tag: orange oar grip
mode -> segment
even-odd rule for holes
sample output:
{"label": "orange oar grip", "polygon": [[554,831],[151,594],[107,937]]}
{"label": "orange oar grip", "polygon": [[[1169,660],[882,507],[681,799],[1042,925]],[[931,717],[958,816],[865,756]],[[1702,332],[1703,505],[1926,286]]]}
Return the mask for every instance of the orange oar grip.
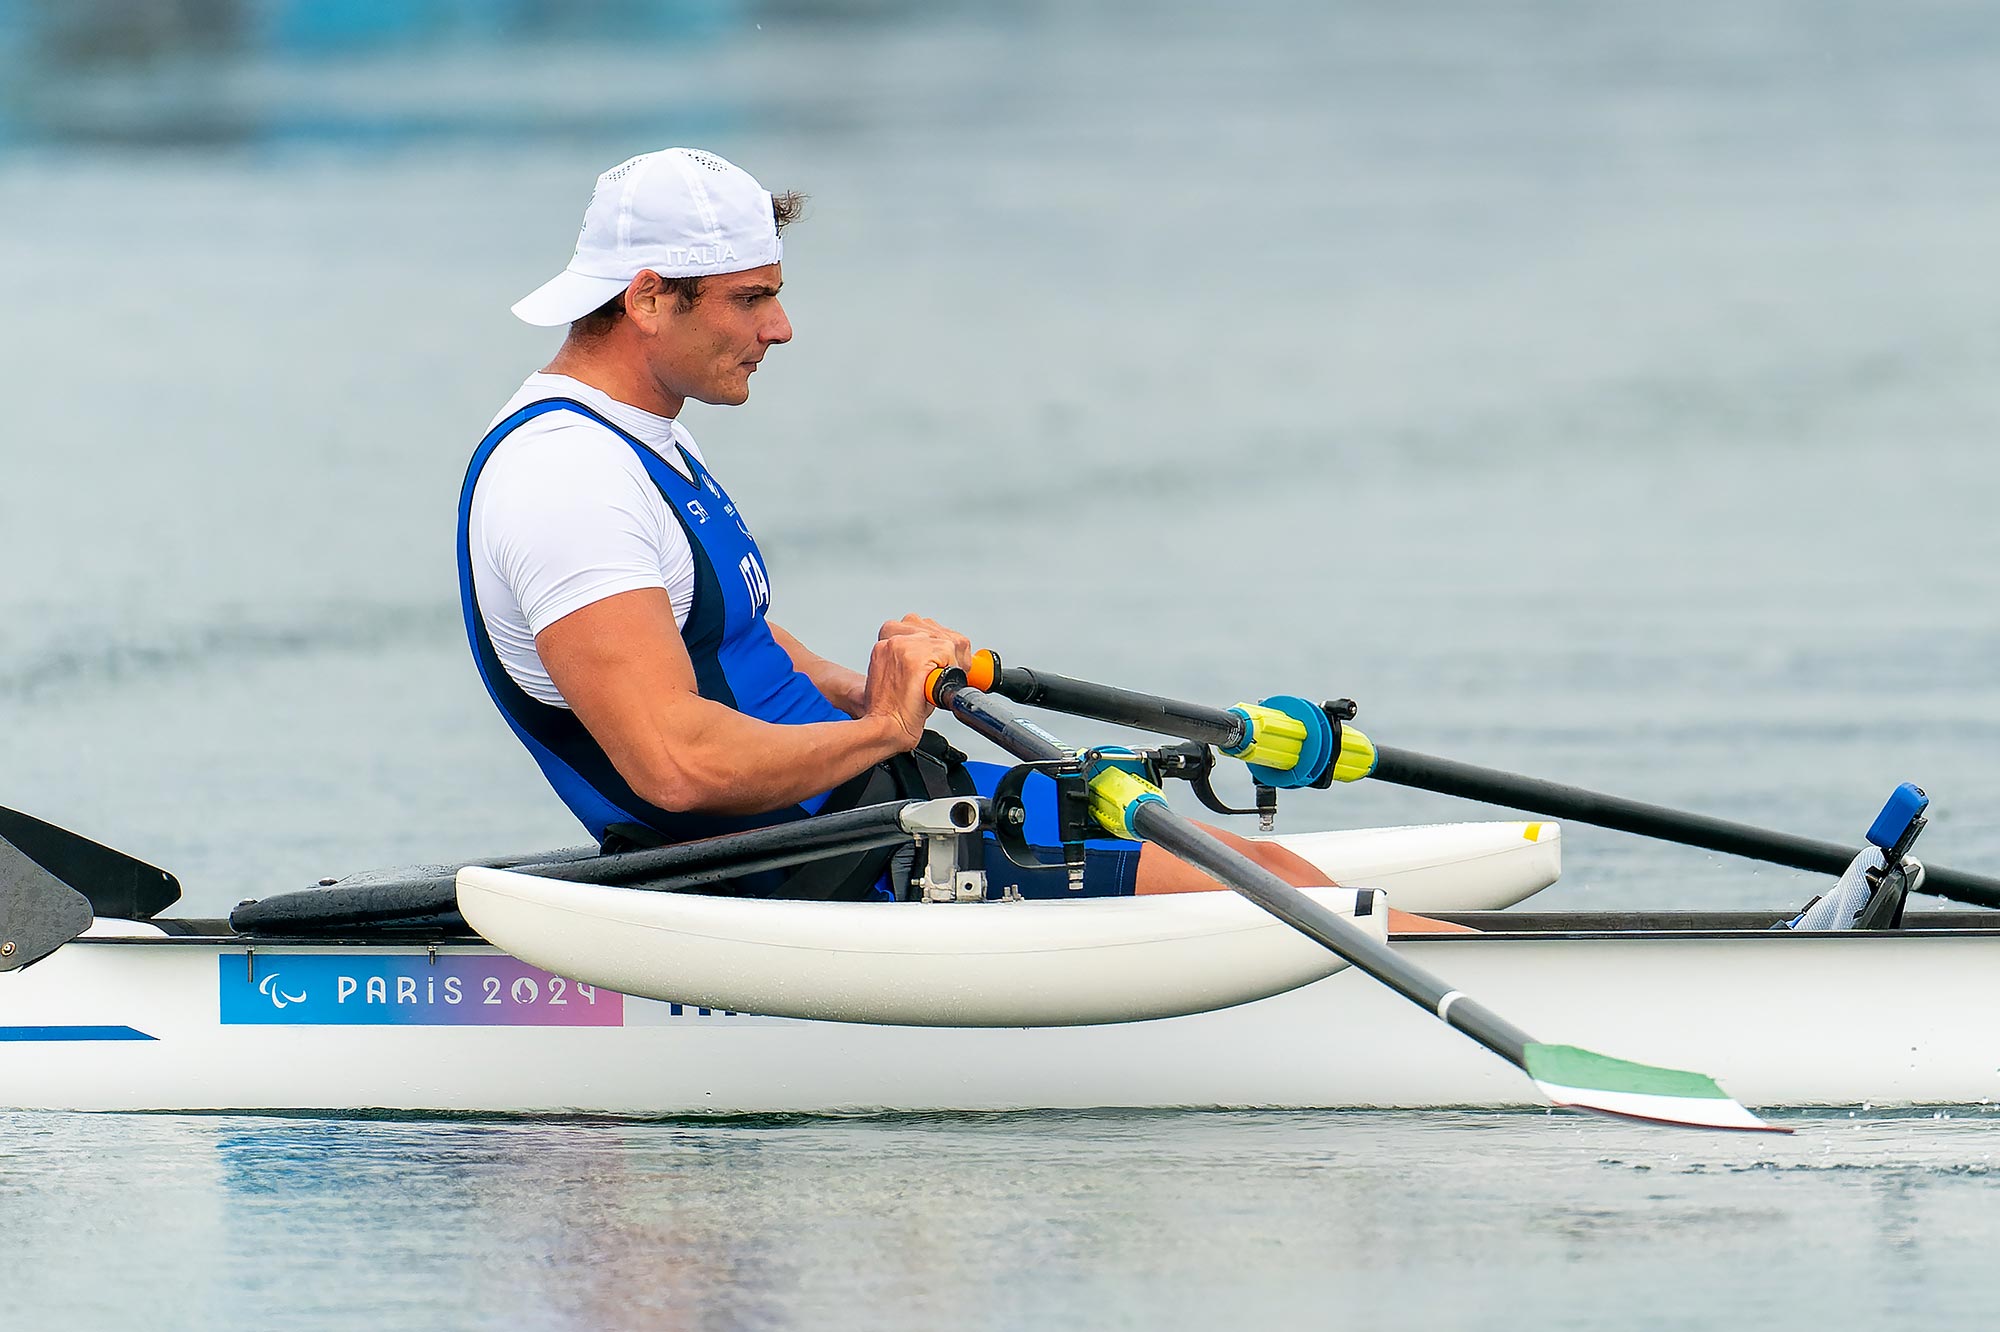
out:
{"label": "orange oar grip", "polygon": [[997,653],[989,649],[982,649],[974,654],[971,665],[966,672],[968,682],[973,688],[983,691],[991,691],[998,679],[1001,669],[1001,660]]}
{"label": "orange oar grip", "polygon": [[955,666],[934,667],[926,677],[925,694],[934,706],[944,707],[948,703],[944,695],[949,691],[954,692],[968,683],[966,673]]}

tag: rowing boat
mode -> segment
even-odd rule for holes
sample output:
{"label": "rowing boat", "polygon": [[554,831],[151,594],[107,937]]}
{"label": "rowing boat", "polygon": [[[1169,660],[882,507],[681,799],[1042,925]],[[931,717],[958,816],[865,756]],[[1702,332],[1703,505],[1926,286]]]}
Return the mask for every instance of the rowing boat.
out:
{"label": "rowing boat", "polygon": [[[1111,1107],[1389,1107],[1538,1105],[1530,1083],[1352,969],[1248,1005],[1188,1016],[1102,1026],[964,1029],[875,1025],[754,1016],[633,998],[569,983],[467,937],[292,939],[241,936],[215,922],[103,922],[31,968],[0,976],[0,1103],[14,1109],[428,1111],[664,1116]],[[1449,912],[1485,934],[1396,937],[1396,948],[1536,1022],[1671,1065],[1703,1062],[1752,1103],[1765,1105],[1964,1104],[2000,1098],[2000,1034],[1985,1017],[1983,978],[2000,964],[2000,933],[1987,913],[1910,913],[1902,930],[1810,935],[1769,930],[1778,912],[1653,914]]]}
{"label": "rowing boat", "polygon": [[[244,932],[224,922],[160,917],[145,921],[105,918],[34,965],[0,976],[0,1104],[16,1109],[480,1112],[667,1116],[1062,1108],[1519,1106],[1539,1104],[1529,1082],[1352,969],[1240,1006],[1148,1021],[1034,1028],[910,1026],[773,1017],[629,996],[536,968],[449,923],[342,926],[332,934]],[[1669,1064],[1703,1062],[1759,1104],[1963,1104],[2000,1096],[2000,1038],[1984,1020],[1977,979],[2000,961],[2000,931],[1990,913],[1910,913],[1901,930],[1812,935],[1770,930],[1779,913],[1588,914],[1499,911],[1557,877],[1561,830],[1546,821],[1306,834],[1287,843],[1336,875],[1384,884],[1393,899],[1477,927],[1483,934],[1398,936],[1396,948],[1534,1021]],[[903,904],[880,909],[949,917],[1037,906]]]}

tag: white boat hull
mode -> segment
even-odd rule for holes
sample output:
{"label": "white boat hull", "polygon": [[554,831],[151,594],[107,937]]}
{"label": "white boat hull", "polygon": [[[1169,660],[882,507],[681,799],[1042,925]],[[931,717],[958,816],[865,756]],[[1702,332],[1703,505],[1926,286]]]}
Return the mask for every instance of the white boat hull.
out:
{"label": "white boat hull", "polygon": [[[1513,1106],[1539,1103],[1527,1078],[1351,968],[1286,994],[1223,1011],[1114,1026],[975,1030],[871,1026],[723,1014],[576,990],[485,946],[305,946],[182,938],[84,939],[21,972],[0,975],[0,1104],[9,1108],[103,1110],[281,1109],[598,1113],[653,1116],[1114,1107],[1352,1107]],[[1397,947],[1545,1040],[1580,1044],[1624,1058],[1709,1072],[1746,1105],[1964,1104],[2000,1097],[2000,1033],[1986,1013],[1984,980],[2000,963],[2000,931],[1811,936],[1744,931],[1565,937],[1496,935],[1398,939]],[[309,991],[344,976],[354,984],[343,1001]],[[458,1003],[446,1003],[444,979],[456,976]]]}

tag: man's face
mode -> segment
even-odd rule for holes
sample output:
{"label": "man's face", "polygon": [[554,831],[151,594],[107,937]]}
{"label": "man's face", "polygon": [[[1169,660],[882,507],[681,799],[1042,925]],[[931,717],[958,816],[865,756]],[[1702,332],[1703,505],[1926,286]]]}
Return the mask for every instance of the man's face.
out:
{"label": "man's face", "polygon": [[742,404],[749,396],[749,378],[772,345],[789,341],[793,331],[777,295],[782,282],[781,265],[774,264],[750,270],[702,279],[699,298],[691,309],[681,310],[673,297],[665,297],[659,306],[660,320],[648,350],[649,365],[662,388],[675,396],[721,405]]}

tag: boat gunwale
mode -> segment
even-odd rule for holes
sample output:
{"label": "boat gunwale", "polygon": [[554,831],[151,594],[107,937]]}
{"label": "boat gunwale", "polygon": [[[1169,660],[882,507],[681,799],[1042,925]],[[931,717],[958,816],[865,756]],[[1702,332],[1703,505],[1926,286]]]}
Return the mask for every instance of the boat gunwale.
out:
{"label": "boat gunwale", "polygon": [[[1780,911],[1652,912],[1493,912],[1435,912],[1438,919],[1472,926],[1476,933],[1391,933],[1391,942],[1468,947],[1484,943],[1537,941],[1652,942],[1745,939],[1799,941],[1967,938],[2000,937],[2000,912],[1974,911],[1912,913],[1902,928],[1892,930],[1795,932],[1771,928],[1789,915]],[[417,930],[358,934],[260,935],[228,930],[225,921],[165,919],[134,924],[166,926],[222,927],[216,932],[167,931],[160,934],[84,936],[62,946],[103,944],[121,946],[173,944],[244,949],[388,949],[497,948],[474,933]],[[1676,924],[1643,926],[1621,925],[1617,922],[1673,920]]]}

